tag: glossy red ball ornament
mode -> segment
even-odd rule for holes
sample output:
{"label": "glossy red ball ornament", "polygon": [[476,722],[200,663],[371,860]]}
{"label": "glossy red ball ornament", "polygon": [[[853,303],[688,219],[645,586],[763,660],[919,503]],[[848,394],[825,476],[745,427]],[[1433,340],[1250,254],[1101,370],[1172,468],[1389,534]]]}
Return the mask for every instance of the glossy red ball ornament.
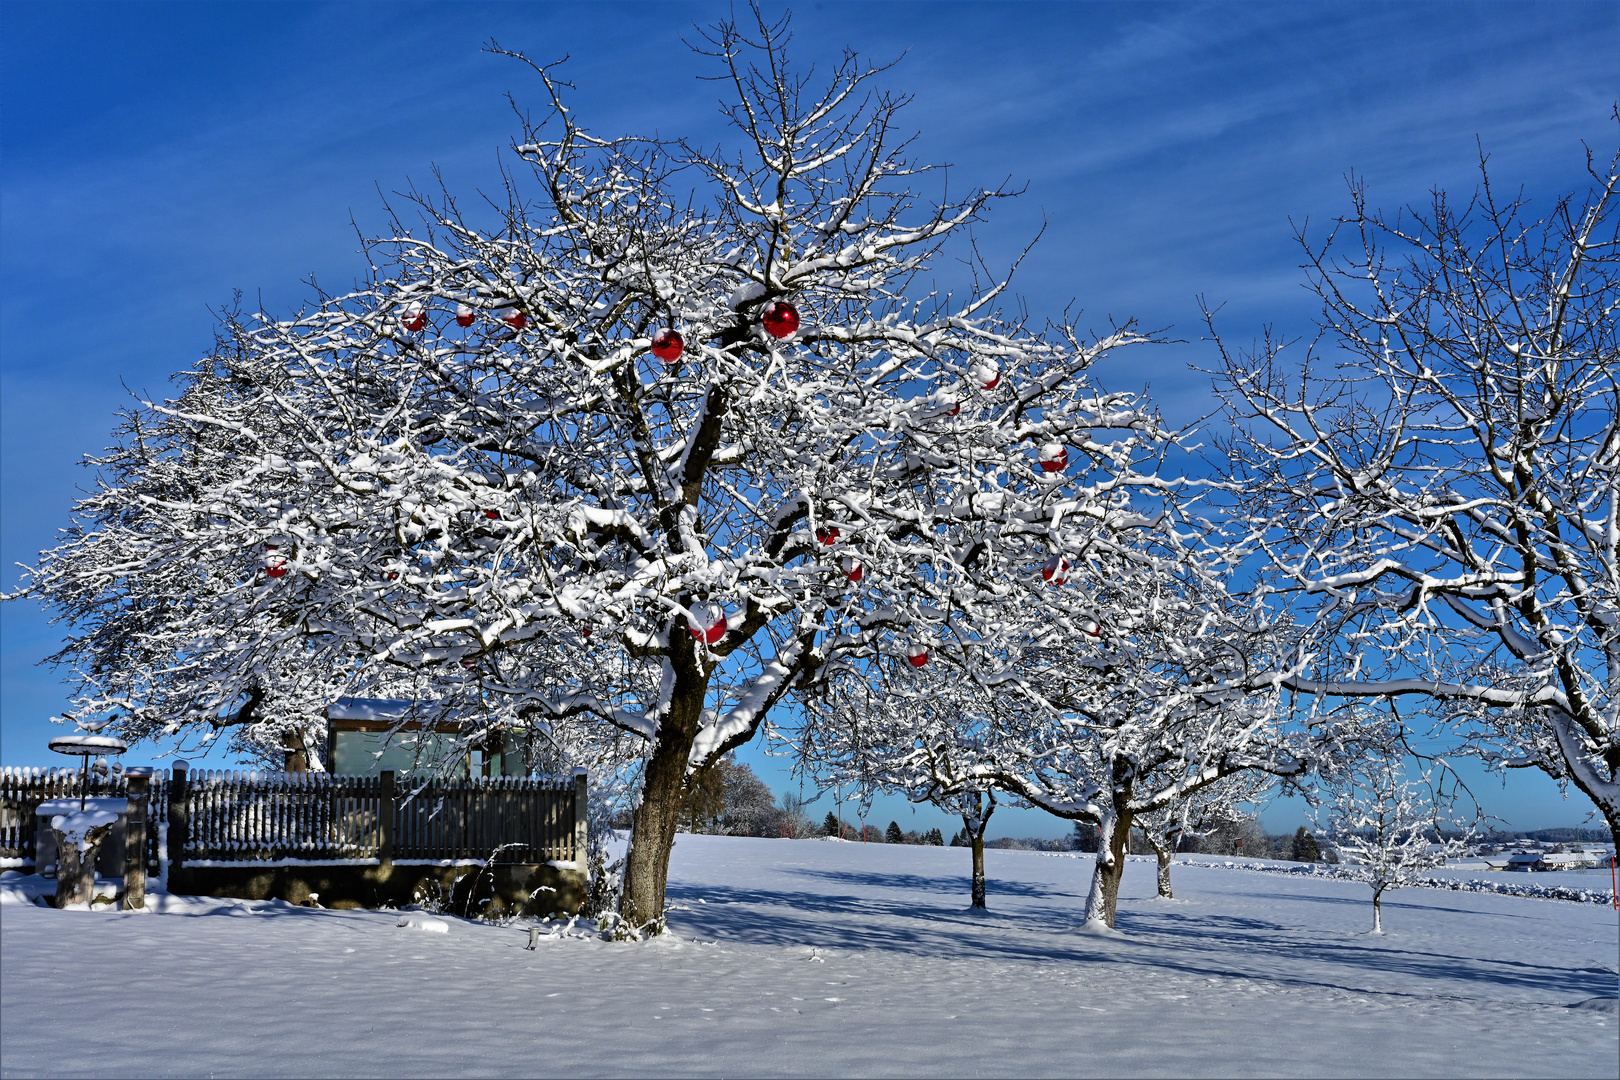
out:
{"label": "glossy red ball ornament", "polygon": [[497,510],[487,509],[482,512],[485,518],[493,520],[501,520],[501,513]]}
{"label": "glossy red ball ornament", "polygon": [[426,326],[426,315],[424,307],[420,303],[412,302],[400,316],[401,325],[409,332],[419,332]]}
{"label": "glossy red ball ornament", "polygon": [[475,309],[464,303],[458,304],[455,320],[458,326],[465,328],[472,325],[476,317]]}
{"label": "glossy red ball ornament", "polygon": [[272,544],[265,544],[264,568],[268,577],[279,579],[286,576],[289,570],[285,557],[280,555],[278,545]]}
{"label": "glossy red ball ornament", "polygon": [[864,577],[864,568],[861,562],[851,557],[846,557],[842,562],[842,569],[847,579],[852,583],[858,583]]}
{"label": "glossy red ball ornament", "polygon": [[836,543],[840,536],[840,530],[834,526],[825,526],[815,529],[815,535],[817,540],[824,545],[830,546]]}
{"label": "glossy red ball ornament", "polygon": [[1043,579],[1053,586],[1063,586],[1066,582],[1069,571],[1069,565],[1067,561],[1060,557],[1055,556],[1045,564],[1042,570]]}
{"label": "glossy red ball ornament", "polygon": [[929,659],[929,653],[925,646],[918,644],[909,647],[906,652],[908,663],[916,669],[926,665]]}
{"label": "glossy red ball ornament", "polygon": [[475,669],[477,666],[477,659],[469,657],[461,659],[460,663],[463,668],[469,670]]}
{"label": "glossy red ball ornament", "polygon": [[507,308],[502,311],[500,315],[501,320],[515,329],[523,329],[527,324],[527,314],[518,308]]}
{"label": "glossy red ball ornament", "polygon": [[1065,471],[1069,463],[1067,449],[1062,444],[1055,442],[1044,444],[1040,449],[1039,458],[1040,467],[1046,472],[1052,473]]}
{"label": "glossy red ball ornament", "polygon": [[689,632],[694,639],[710,645],[716,644],[723,639],[728,629],[726,612],[718,605],[710,603],[696,605],[692,610],[688,625]]}
{"label": "glossy red ball ornament", "polygon": [[593,629],[592,625],[588,623],[582,623],[580,627],[580,633],[582,638],[589,639],[592,633]]}
{"label": "glossy red ball ornament", "polygon": [[775,301],[768,305],[762,313],[761,322],[764,329],[773,338],[784,339],[794,334],[800,326],[800,316],[793,305],[784,301]]}
{"label": "glossy red ball ornament", "polygon": [[682,357],[684,350],[684,339],[680,333],[672,329],[665,329],[656,334],[651,340],[651,352],[666,363],[674,363]]}
{"label": "glossy red ball ornament", "polygon": [[1101,625],[1094,620],[1089,618],[1084,618],[1079,624],[1082,631],[1093,638],[1099,638],[1102,631]]}
{"label": "glossy red ball ornament", "polygon": [[982,363],[974,367],[972,372],[975,379],[979,381],[982,390],[987,391],[994,390],[1001,380],[1001,374],[999,368],[993,363]]}

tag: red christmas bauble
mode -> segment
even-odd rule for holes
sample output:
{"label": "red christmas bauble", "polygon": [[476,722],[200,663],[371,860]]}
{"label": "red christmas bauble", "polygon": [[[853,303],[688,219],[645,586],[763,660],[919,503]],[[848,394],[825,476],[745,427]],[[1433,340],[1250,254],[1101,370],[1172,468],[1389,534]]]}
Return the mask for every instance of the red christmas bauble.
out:
{"label": "red christmas bauble", "polygon": [[278,545],[268,544],[265,547],[264,568],[268,577],[279,579],[286,576],[288,572],[285,557],[278,555]]}
{"label": "red christmas bauble", "polygon": [[821,527],[816,529],[815,534],[817,540],[824,545],[830,546],[837,542],[840,536],[840,530],[834,526]]}
{"label": "red christmas bauble", "polygon": [[784,339],[795,333],[800,325],[800,316],[793,305],[784,301],[775,301],[768,305],[762,313],[761,322],[768,335],[778,339]]}
{"label": "red christmas bauble", "polygon": [[680,333],[672,329],[665,329],[656,334],[652,339],[651,350],[655,356],[668,363],[674,363],[680,359],[684,351],[684,339]]}
{"label": "red christmas bauble", "polygon": [[1094,620],[1088,618],[1082,620],[1080,624],[1082,631],[1094,638],[1100,637],[1101,633],[1101,626]]}
{"label": "red christmas bauble", "polygon": [[1054,586],[1063,586],[1066,582],[1070,566],[1064,558],[1053,556],[1042,569],[1042,576],[1048,583]]}
{"label": "red christmas bauble", "polygon": [[499,511],[491,509],[487,509],[482,512],[487,519],[496,520],[501,520],[501,515]]}
{"label": "red christmas bauble", "polygon": [[907,659],[911,666],[918,668],[922,667],[928,662],[929,656],[926,646],[914,645],[907,649]]}
{"label": "red christmas bauble", "polygon": [[985,363],[974,367],[973,372],[974,377],[980,381],[981,389],[985,391],[995,390],[1001,380],[1001,374],[999,369],[995,364]]}
{"label": "red christmas bauble", "polygon": [[501,320],[516,329],[523,329],[527,323],[527,314],[520,309],[508,308],[501,315]]}
{"label": "red christmas bauble", "polygon": [[1067,448],[1058,443],[1054,442],[1043,445],[1040,450],[1039,464],[1043,470],[1049,473],[1064,471],[1068,465],[1068,457]]}
{"label": "red christmas bauble", "polygon": [[846,557],[843,561],[842,565],[845,576],[851,583],[857,583],[864,577],[864,568],[861,562],[853,558]]}
{"label": "red christmas bauble", "polygon": [[474,309],[468,305],[463,303],[458,305],[456,316],[456,321],[457,325],[464,328],[471,326],[475,319],[476,313]]}
{"label": "red christmas bauble", "polygon": [[712,645],[723,639],[727,631],[727,618],[724,609],[715,604],[708,603],[695,606],[691,613],[688,624],[689,632],[694,639]]}

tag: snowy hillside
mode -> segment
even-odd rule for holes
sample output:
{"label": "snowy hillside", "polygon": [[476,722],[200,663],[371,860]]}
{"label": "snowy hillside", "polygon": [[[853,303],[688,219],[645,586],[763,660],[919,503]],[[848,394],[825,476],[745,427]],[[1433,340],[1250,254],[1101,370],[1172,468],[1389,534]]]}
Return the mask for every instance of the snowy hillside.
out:
{"label": "snowy hillside", "polygon": [[989,851],[990,913],[967,912],[968,853],[963,849],[681,836],[674,851],[672,936],[648,945],[611,945],[579,937],[552,937],[526,952],[527,924],[499,926],[419,918],[402,928],[400,914],[168,898],[173,914],[64,913],[12,903],[0,910],[0,1071],[6,1076],[55,1074],[294,1075],[778,1075],[1617,1076],[1620,1064],[1614,1008],[1573,1005],[1616,992],[1617,916],[1609,906],[1422,889],[1385,897],[1386,936],[1372,938],[1368,888],[1346,881],[1208,867],[1177,867],[1175,902],[1154,900],[1152,864],[1133,860],[1126,871],[1116,936],[1077,933],[1091,861],[1023,851]]}

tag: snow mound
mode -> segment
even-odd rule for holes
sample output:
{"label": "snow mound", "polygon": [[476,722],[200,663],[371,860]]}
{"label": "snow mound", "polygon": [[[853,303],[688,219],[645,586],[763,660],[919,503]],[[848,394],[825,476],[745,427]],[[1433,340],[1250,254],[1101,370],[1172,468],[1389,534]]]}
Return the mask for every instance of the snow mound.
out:
{"label": "snow mound", "polygon": [[449,922],[419,913],[411,913],[401,917],[396,924],[397,927],[417,930],[434,933],[449,933]]}

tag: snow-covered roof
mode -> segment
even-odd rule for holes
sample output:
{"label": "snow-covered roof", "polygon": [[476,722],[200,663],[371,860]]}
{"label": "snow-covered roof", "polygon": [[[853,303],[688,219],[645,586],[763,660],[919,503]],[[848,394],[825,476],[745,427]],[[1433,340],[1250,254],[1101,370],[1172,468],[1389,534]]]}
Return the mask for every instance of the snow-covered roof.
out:
{"label": "snow-covered roof", "polygon": [[417,701],[402,699],[377,699],[345,697],[339,699],[326,709],[326,718],[334,720],[384,720],[391,721],[408,717],[417,711],[418,705]]}
{"label": "snow-covered roof", "polygon": [[[37,816],[46,816],[71,814],[80,812],[80,799],[76,797],[68,797],[49,800],[39,803],[35,811]],[[89,797],[84,800],[84,808],[86,812],[93,811],[121,814],[128,812],[128,800],[120,797]]]}

